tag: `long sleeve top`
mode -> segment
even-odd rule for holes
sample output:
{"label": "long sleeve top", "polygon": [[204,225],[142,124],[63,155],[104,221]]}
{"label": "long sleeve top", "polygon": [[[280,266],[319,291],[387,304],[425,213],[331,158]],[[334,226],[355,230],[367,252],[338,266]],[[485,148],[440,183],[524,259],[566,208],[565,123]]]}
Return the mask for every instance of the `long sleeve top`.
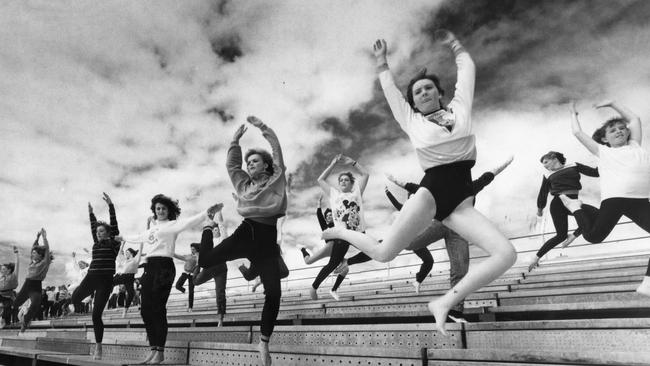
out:
{"label": "long sleeve top", "polygon": [[114,207],[111,203],[109,206],[110,222],[110,238],[99,240],[96,234],[96,230],[98,225],[97,220],[94,213],[90,212],[89,215],[90,226],[94,244],[92,248],[92,259],[89,267],[88,272],[94,274],[104,274],[111,275],[115,273],[116,267],[115,263],[121,243],[112,238],[116,235],[119,235],[119,230]]}
{"label": "long sleeve top", "polygon": [[[29,263],[26,279],[35,280],[39,280],[41,281],[45,279],[51,263],[51,259],[49,245],[44,246],[45,249],[42,261],[35,262],[33,261]],[[33,243],[33,248],[38,247],[38,239]]]}
{"label": "long sleeve top", "polygon": [[243,160],[241,148],[237,141],[232,142],[227,154],[227,170],[238,197],[237,204],[237,211],[241,216],[265,223],[269,223],[285,215],[287,204],[287,196],[286,191],[287,183],[285,175],[286,170],[279,141],[274,131],[265,125],[262,129],[262,134],[271,146],[274,163],[273,167],[274,173],[265,179],[253,181],[249,175],[242,167]]}
{"label": "long sleeve top", "polygon": [[124,237],[125,241],[131,243],[144,243],[144,249],[148,257],[172,257],[175,252],[175,244],[179,233],[200,223],[207,217],[207,212],[204,211],[189,218],[158,222],[140,235]]}
{"label": "long sleeve top", "polygon": [[546,206],[548,194],[557,195],[567,191],[579,191],[582,187],[580,181],[580,174],[593,177],[598,177],[599,173],[598,168],[595,168],[578,163],[574,164],[568,164],[556,171],[544,174],[538,195],[537,202],[537,208],[542,209]]}
{"label": "long sleeve top", "polygon": [[453,162],[476,159],[475,138],[472,131],[471,117],[475,80],[475,66],[469,54],[461,46],[457,45],[453,48],[457,70],[457,79],[454,96],[447,109],[435,112],[434,116],[436,120],[452,121],[453,125],[451,131],[445,127],[430,121],[422,114],[413,110],[397,87],[390,70],[384,70],[378,76],[387,101],[395,119],[408,136],[415,149],[420,164],[423,170]]}
{"label": "long sleeve top", "polygon": [[323,231],[329,228],[334,227],[334,223],[333,222],[329,224],[326,221],[322,211],[320,207],[316,209],[316,212],[317,218],[319,222],[320,226]]}
{"label": "long sleeve top", "polygon": [[18,287],[18,281],[16,273],[12,273],[5,276],[0,276],[0,296],[7,297],[11,295],[12,291]]}
{"label": "long sleeve top", "polygon": [[599,145],[598,149],[599,153],[599,167],[601,175],[600,179],[601,197],[601,201],[610,198],[618,197],[621,198],[637,198],[650,199],[650,152],[642,147],[638,142],[631,140],[627,145],[615,148],[603,145]]}

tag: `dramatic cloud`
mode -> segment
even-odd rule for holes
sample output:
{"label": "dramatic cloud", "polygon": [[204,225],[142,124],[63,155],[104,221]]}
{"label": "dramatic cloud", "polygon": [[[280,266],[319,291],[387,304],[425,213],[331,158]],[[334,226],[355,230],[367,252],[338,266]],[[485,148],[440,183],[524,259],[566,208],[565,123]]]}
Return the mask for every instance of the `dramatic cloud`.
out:
{"label": "dramatic cloud", "polygon": [[[240,222],[230,198],[231,186],[224,167],[225,154],[234,129],[249,114],[257,114],[278,132],[294,182],[283,245],[291,267],[300,261],[295,245],[318,246],[319,229],[313,214],[319,191],[314,180],[339,151],[358,159],[372,174],[366,194],[370,232],[379,237],[389,225],[393,212],[383,194],[385,172],[416,181],[422,175],[406,136],[392,120],[376,80],[370,46],[377,36],[388,40],[391,66],[401,86],[424,65],[441,76],[448,99],[452,96],[456,70],[448,51],[431,40],[432,29],[443,27],[453,30],[470,51],[478,66],[474,120],[479,150],[476,176],[514,154],[516,162],[480,195],[477,206],[512,236],[527,233],[527,220],[535,210],[535,200],[541,173],[538,156],[551,149],[563,151],[571,160],[596,163],[570,134],[565,103],[579,98],[585,129],[591,131],[610,113],[590,110],[591,103],[602,98],[616,98],[647,120],[649,30],[645,23],[650,5],[643,1],[421,1],[329,1],[325,2],[203,1],[186,2],[9,1],[0,15],[0,93],[0,144],[3,157],[0,172],[0,203],[6,210],[0,235],[2,244],[17,243],[25,254],[37,229],[47,227],[57,256],[51,280],[62,280],[70,252],[89,246],[86,205],[90,200],[100,217],[108,217],[100,192],[110,193],[115,201],[123,234],[142,230],[152,195],[162,192],[179,199],[185,216],[218,201],[226,202],[225,216],[232,227]],[[268,146],[258,132],[251,128],[242,140],[243,147]],[[597,181],[585,180],[586,198],[598,202]],[[192,231],[178,239],[180,253],[199,235]],[[402,200],[403,193],[390,186]]]}

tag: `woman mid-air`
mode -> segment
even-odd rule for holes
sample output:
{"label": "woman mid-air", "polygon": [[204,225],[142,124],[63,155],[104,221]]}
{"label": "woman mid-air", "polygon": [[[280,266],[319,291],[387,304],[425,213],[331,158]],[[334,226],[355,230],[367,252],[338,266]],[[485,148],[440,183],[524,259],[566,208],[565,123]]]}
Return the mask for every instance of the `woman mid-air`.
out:
{"label": "woman mid-air", "polygon": [[511,243],[493,224],[473,207],[474,194],[472,185],[471,170],[476,158],[475,138],[471,126],[471,115],[475,78],[475,66],[469,54],[452,33],[438,30],[436,37],[453,51],[458,70],[454,97],[445,110],[440,99],[443,93],[438,78],[432,75],[421,75],[410,82],[406,100],[396,86],[386,60],[387,47],[385,40],[377,40],[374,49],[381,85],[394,117],[410,138],[425,174],[418,190],[405,204],[381,244],[370,236],[351,230],[336,228],[326,230],[323,234],[324,239],[344,239],[375,260],[386,262],[391,260],[436,219],[488,253],[486,259],[471,266],[465,276],[444,295],[430,302],[429,308],[436,320],[436,328],[446,336],[445,323],[449,309],[470,293],[494,280],[512,266],[516,260],[516,253]]}

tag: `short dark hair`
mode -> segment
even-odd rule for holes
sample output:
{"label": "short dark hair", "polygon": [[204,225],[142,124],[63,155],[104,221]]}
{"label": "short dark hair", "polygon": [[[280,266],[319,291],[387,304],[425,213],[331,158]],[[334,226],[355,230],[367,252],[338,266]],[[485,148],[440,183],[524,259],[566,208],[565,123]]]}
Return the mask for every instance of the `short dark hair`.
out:
{"label": "short dark hair", "polygon": [[332,213],[332,210],[329,208],[327,208],[324,212],[324,216],[327,216],[328,213]]}
{"label": "short dark hair", "polygon": [[263,162],[267,164],[266,172],[270,174],[271,175],[273,175],[274,171],[273,164],[274,164],[272,155],[267,151],[263,149],[259,149],[253,148],[255,149],[250,149],[246,152],[244,161],[245,159],[246,163],[248,159],[251,155],[257,154],[261,156]]}
{"label": "short dark hair", "polygon": [[96,226],[96,228],[103,226],[110,236],[114,236],[112,234],[112,230],[111,226],[107,223],[103,221],[97,221]]}
{"label": "short dark hair", "polygon": [[168,211],[168,220],[174,220],[180,215],[181,211],[180,207],[178,206],[178,202],[167,196],[163,194],[156,194],[152,199],[150,208],[153,213],[155,220],[157,217],[155,210],[155,206],[157,202],[167,207]]}
{"label": "short dark hair", "polygon": [[540,162],[543,162],[544,159],[557,159],[561,164],[565,164],[566,160],[566,159],[562,153],[554,151],[549,151],[549,152],[545,154],[540,158]]}
{"label": "short dark hair", "polygon": [[409,83],[406,92],[407,100],[409,104],[414,111],[420,112],[415,106],[414,102],[413,93],[413,86],[417,81],[426,79],[427,80],[431,80],[434,84],[437,89],[440,96],[444,95],[444,89],[441,87],[439,78],[435,75],[431,74],[424,74],[420,73],[414,77]]}
{"label": "short dark hair", "polygon": [[352,184],[356,183],[355,182],[355,179],[352,173],[348,171],[349,172],[343,172],[339,174],[337,181],[338,182],[342,176],[348,176]]}
{"label": "short dark hair", "polygon": [[[627,126],[628,120],[618,117],[607,120],[599,129],[595,130],[591,138],[596,142],[603,145],[610,146],[609,143],[603,142],[602,140],[605,136],[607,128],[609,128],[617,124],[622,123]],[[630,135],[627,139],[629,140]]]}
{"label": "short dark hair", "polygon": [[11,272],[9,273],[13,273],[15,269],[15,263],[6,263],[2,265],[4,266]]}
{"label": "short dark hair", "polygon": [[[39,255],[45,259],[44,256],[45,256],[46,248],[45,246],[33,246],[32,249],[32,251],[36,251]],[[50,251],[50,260],[53,260],[54,258],[53,254]]]}
{"label": "short dark hair", "polygon": [[194,249],[198,252],[200,249],[200,243],[194,243],[190,244],[191,249],[192,248],[196,248]]}
{"label": "short dark hair", "polygon": [[128,251],[134,258],[137,254],[138,252],[139,251],[132,248],[129,248],[125,250]]}

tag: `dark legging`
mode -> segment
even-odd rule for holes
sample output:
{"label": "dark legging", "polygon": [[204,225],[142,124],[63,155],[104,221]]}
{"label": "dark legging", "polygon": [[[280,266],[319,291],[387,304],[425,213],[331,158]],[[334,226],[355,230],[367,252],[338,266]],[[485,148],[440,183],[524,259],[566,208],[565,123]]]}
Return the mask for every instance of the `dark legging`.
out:
{"label": "dark legging", "polygon": [[200,285],[212,279],[214,280],[216,300],[218,314],[225,315],[226,311],[226,295],[225,293],[228,267],[224,262],[220,264],[204,269],[199,272],[195,272],[195,276],[193,276],[193,284],[196,286]]}
{"label": "dark legging", "polygon": [[88,273],[73,293],[70,302],[81,309],[81,301],[87,297],[94,293],[94,297],[92,319],[96,343],[102,343],[104,331],[104,325],[102,319],[102,315],[111,293],[113,276],[112,274],[98,274]]}
{"label": "dark legging", "polygon": [[588,241],[592,243],[600,243],[609,235],[618,222],[621,216],[625,215],[645,231],[650,233],[650,202],[647,198],[643,199],[627,198],[609,198],[602,201],[599,209],[585,207],[585,205],[574,213],[574,215],[579,226],[583,231],[583,237]]}
{"label": "dark legging", "polygon": [[[313,283],[312,286],[314,289],[318,289],[320,285],[337,267],[343,260],[348,250],[350,245],[348,242],[341,240],[334,240],[333,243],[329,261],[321,270],[318,274]],[[336,290],[342,281],[337,278],[338,286],[335,282],[335,288],[332,289],[336,292]]]}
{"label": "dark legging", "polygon": [[214,247],[211,228],[204,228],[202,236],[199,260],[199,265],[204,268],[208,268],[218,264],[246,257],[259,272],[265,291],[265,300],[262,313],[261,324],[261,334],[268,339],[272,333],[279,310],[281,294],[281,284],[280,249],[276,242],[277,234],[276,226],[259,223],[249,219],[245,219],[232,235],[225,239],[218,245]]}
{"label": "dark legging", "polygon": [[[434,260],[430,252],[427,248],[421,248],[413,251],[422,261],[422,263],[419,270],[416,274],[416,282],[422,283],[427,276],[430,272],[434,264]],[[348,266],[352,265],[366,262],[372,260],[369,256],[362,252],[361,252],[356,255],[352,257],[347,260]]]}
{"label": "dark legging", "polygon": [[[552,249],[567,239],[568,235],[568,216],[573,215],[564,205],[559,197],[560,196],[554,196],[549,205],[549,209],[554,226],[556,231],[556,235],[545,242],[541,248],[538,251],[536,255],[539,259],[542,257]],[[573,236],[578,237],[582,231],[579,226],[578,229],[574,231]],[[577,199],[579,195],[575,194],[566,195],[573,199]]]}
{"label": "dark legging", "polygon": [[112,284],[114,286],[122,284],[125,285],[126,291],[125,308],[129,308],[135,296],[135,287],[134,289],[135,273],[125,273],[123,274],[116,274],[113,278]]}
{"label": "dark legging", "polygon": [[144,273],[140,279],[141,287],[141,314],[146,330],[150,346],[162,350],[165,345],[168,331],[167,314],[166,306],[172,287],[175,276],[175,267],[172,258],[166,257],[148,257],[144,269]]}
{"label": "dark legging", "polygon": [[194,301],[194,289],[195,285],[193,281],[193,275],[183,272],[179,278],[176,283],[175,288],[185,294],[185,289],[183,286],[188,279],[189,286],[188,284],[189,289],[188,296],[188,308],[192,309]]}
{"label": "dark legging", "polygon": [[17,317],[20,306],[29,298],[31,302],[28,310],[24,317],[24,324],[29,323],[40,310],[42,295],[42,281],[40,280],[26,279],[21,289],[17,295],[14,304],[14,317]]}
{"label": "dark legging", "polygon": [[11,297],[8,297],[0,296],[0,302],[3,306],[2,317],[7,325],[11,324],[12,316],[12,309],[13,301]]}

